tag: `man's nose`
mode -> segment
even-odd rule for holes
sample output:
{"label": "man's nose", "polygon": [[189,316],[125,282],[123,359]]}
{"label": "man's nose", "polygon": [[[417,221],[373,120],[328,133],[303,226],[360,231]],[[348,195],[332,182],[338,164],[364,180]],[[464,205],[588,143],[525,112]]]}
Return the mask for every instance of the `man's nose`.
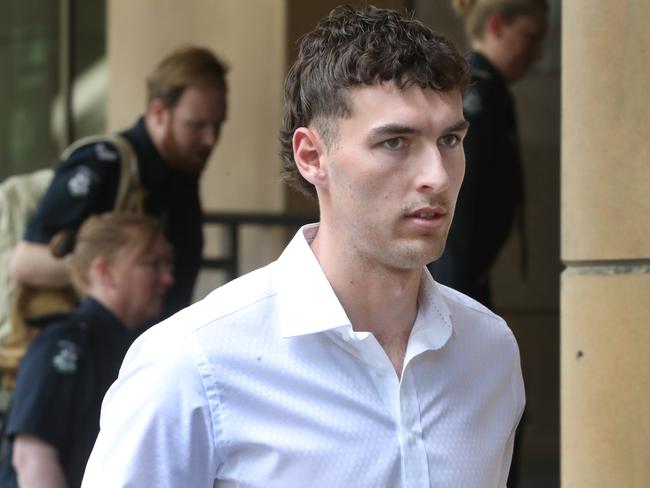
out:
{"label": "man's nose", "polygon": [[446,191],[450,183],[450,178],[449,173],[445,165],[440,151],[438,147],[434,146],[427,150],[423,155],[420,165],[420,169],[417,182],[417,186],[420,191],[432,191],[435,193],[440,193]]}
{"label": "man's nose", "polygon": [[214,146],[217,142],[219,138],[220,130],[220,126],[214,125],[208,125],[203,128],[201,135],[201,140],[202,144],[206,147],[210,147]]}
{"label": "man's nose", "polygon": [[160,268],[159,277],[160,282],[164,287],[168,288],[172,286],[174,282],[174,276],[173,267],[170,265],[165,265]]}

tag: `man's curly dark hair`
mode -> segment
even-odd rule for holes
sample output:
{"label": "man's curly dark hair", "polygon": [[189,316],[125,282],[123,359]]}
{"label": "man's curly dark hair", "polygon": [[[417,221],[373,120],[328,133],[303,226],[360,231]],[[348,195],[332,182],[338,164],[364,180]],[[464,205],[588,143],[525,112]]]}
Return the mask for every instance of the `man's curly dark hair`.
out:
{"label": "man's curly dark hair", "polygon": [[463,93],[469,80],[468,68],[464,59],[453,44],[443,36],[436,34],[418,20],[391,10],[369,7],[360,11],[346,5],[335,9],[318,23],[315,29],[301,38],[297,60],[289,70],[284,87],[284,107],[283,125],[280,135],[284,180],[307,195],[316,196],[315,187],[303,178],[296,166],[293,155],[292,139],[295,129],[313,124],[329,149],[337,137],[336,119],[350,116],[351,108],[348,97],[350,87],[393,81],[402,89],[414,84],[421,87],[446,92],[457,88]]}

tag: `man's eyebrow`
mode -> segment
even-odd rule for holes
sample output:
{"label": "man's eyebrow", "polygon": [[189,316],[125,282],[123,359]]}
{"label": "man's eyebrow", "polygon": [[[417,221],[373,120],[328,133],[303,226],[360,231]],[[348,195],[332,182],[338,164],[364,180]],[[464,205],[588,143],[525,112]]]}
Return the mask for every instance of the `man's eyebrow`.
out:
{"label": "man's eyebrow", "polygon": [[[420,134],[422,131],[418,128],[412,126],[399,124],[386,124],[373,128],[369,133],[370,138],[377,138],[400,134]],[[446,128],[444,132],[448,133],[466,131],[469,127],[469,121],[463,119]]]}
{"label": "man's eyebrow", "polygon": [[411,126],[398,124],[388,124],[380,126],[373,128],[370,132],[370,138],[378,138],[383,136],[387,136],[399,134],[417,134],[421,133],[421,130]]}
{"label": "man's eyebrow", "polygon": [[464,119],[448,127],[445,131],[447,133],[455,132],[464,131],[468,129],[470,125],[468,121]]}

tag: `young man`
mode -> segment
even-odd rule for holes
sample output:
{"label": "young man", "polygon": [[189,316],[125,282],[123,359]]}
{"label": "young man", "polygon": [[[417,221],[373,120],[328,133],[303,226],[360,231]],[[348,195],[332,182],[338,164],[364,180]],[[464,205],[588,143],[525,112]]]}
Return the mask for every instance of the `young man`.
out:
{"label": "young man", "polygon": [[[199,178],[218,139],[226,114],[226,68],[208,49],[194,47],[185,47],[173,52],[160,62],[148,79],[148,106],[146,114],[131,128],[120,134],[132,145],[137,157],[139,178],[145,192],[145,212],[160,219],[164,224],[167,236],[175,248],[175,283],[165,300],[164,315],[168,315],[190,304],[194,285],[200,266],[203,244],[201,207],[199,197]],[[80,148],[58,166],[54,179],[27,228],[25,240],[18,245],[10,265],[10,272],[17,281],[31,286],[59,288],[70,284],[70,277],[63,262],[52,257],[46,246],[54,234],[63,229],[75,229],[90,215],[112,210],[118,189],[120,166],[116,149],[102,142]]]}
{"label": "young man", "polygon": [[505,486],[515,429],[525,403],[517,346],[504,321],[469,298],[433,282],[424,265],[442,254],[464,168],[462,141],[468,126],[462,115],[462,93],[468,78],[465,62],[450,43],[421,24],[391,11],[372,8],[360,11],[348,7],[336,9],[302,40],[299,55],[286,80],[286,108],[282,138],[287,177],[319,199],[321,223],[302,228],[278,260],[217,290],[206,299],[146,333],[130,350],[118,380],[107,395],[102,414],[102,428],[85,474],[84,487],[134,486],[361,487],[432,486],[482,488]]}
{"label": "young man", "polygon": [[66,259],[76,288],[84,298],[79,307],[70,313],[40,318],[44,328],[31,345],[21,363],[9,413],[4,430],[6,444],[0,464],[0,486],[7,488],[72,488],[80,486],[84,469],[99,428],[100,407],[105,392],[117,376],[120,365],[138,327],[160,314],[166,292],[172,284],[172,251],[159,222],[147,216],[111,213],[91,217],[81,226],[73,252]]}

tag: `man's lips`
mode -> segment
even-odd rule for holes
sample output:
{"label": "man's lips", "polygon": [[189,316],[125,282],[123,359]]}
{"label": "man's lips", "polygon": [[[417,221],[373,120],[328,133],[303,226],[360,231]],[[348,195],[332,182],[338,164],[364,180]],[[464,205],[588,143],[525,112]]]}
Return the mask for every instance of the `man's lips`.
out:
{"label": "man's lips", "polygon": [[406,219],[423,228],[439,228],[445,224],[448,212],[443,207],[436,206],[432,207],[423,207],[409,212],[405,214]]}
{"label": "man's lips", "polygon": [[442,217],[446,216],[447,212],[443,207],[437,206],[431,207],[423,207],[406,213],[406,217],[410,218],[433,219]]}

